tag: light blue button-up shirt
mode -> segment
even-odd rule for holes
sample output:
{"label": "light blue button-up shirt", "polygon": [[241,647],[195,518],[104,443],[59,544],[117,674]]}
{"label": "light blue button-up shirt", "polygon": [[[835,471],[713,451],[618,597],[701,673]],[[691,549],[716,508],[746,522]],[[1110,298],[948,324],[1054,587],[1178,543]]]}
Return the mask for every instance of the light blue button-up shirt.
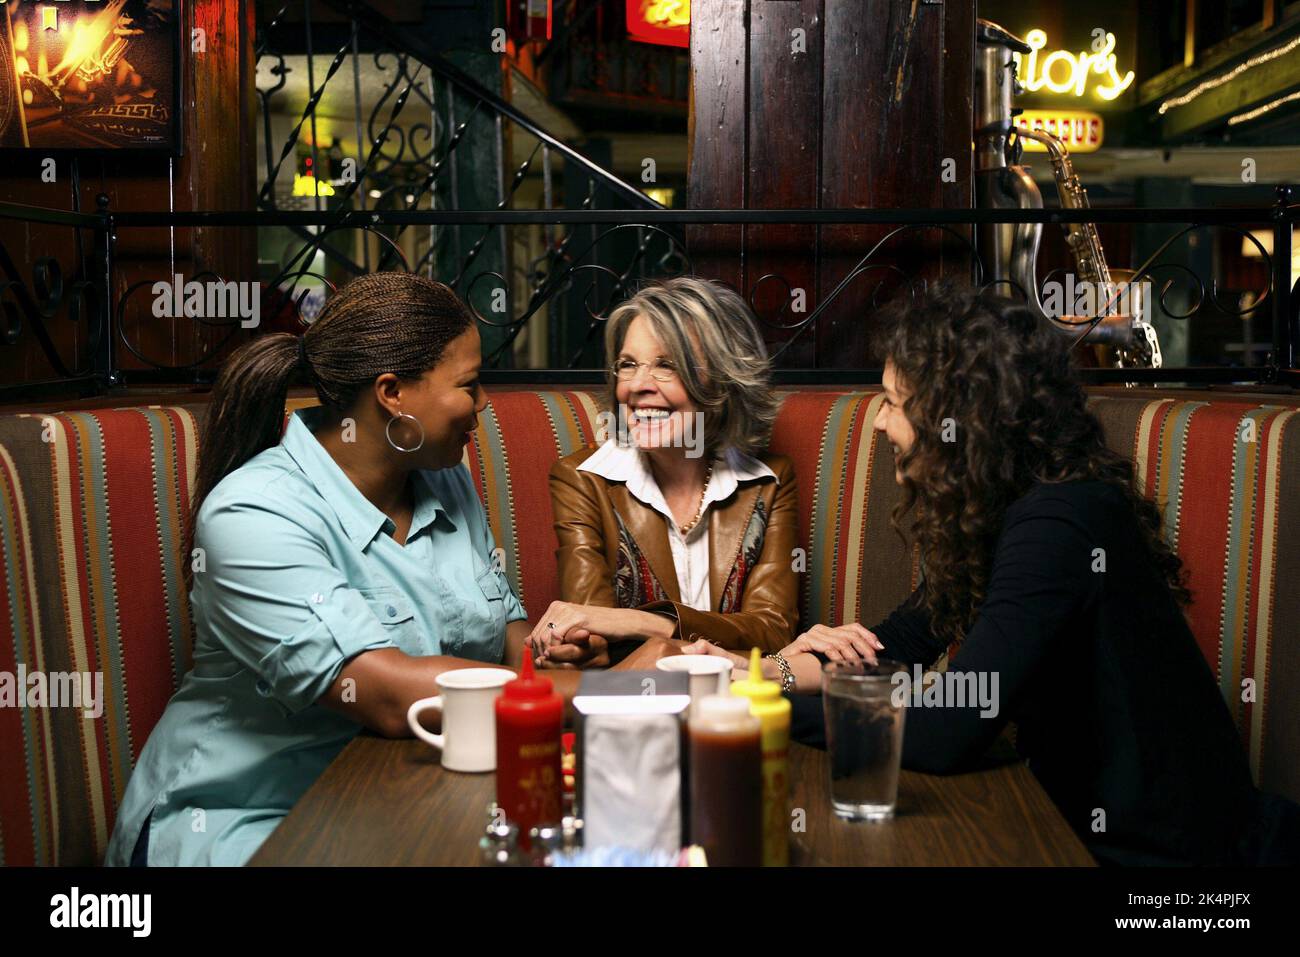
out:
{"label": "light blue button-up shirt", "polygon": [[416,506],[405,546],[392,539],[393,522],[364,497],[312,434],[322,410],[308,408],[292,415],[282,443],[259,454],[222,480],[202,505],[195,530],[199,556],[191,595],[196,631],[194,663],[151,734],[124,795],[106,857],[107,865],[128,865],[138,835],[150,812],[149,864],[244,864],[360,727],[339,712],[317,704],[350,658],[370,649],[397,647],[411,656],[448,655],[498,664],[504,659],[506,623],[527,617],[494,556],[495,542],[466,467],[412,473]]}

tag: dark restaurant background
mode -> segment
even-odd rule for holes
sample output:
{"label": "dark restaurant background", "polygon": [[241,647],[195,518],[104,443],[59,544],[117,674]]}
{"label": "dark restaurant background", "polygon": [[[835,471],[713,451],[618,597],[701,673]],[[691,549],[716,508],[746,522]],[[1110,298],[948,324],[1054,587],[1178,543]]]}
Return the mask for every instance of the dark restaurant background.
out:
{"label": "dark restaurant background", "polygon": [[[696,0],[694,57],[679,31],[666,42],[643,42],[634,2],[543,3],[530,21],[525,3],[362,3],[267,3],[202,1],[183,5],[184,33],[205,38],[202,52],[182,48],[179,155],[101,150],[54,154],[53,182],[38,151],[7,151],[0,197],[48,209],[130,211],[321,212],[480,209],[698,209],[967,208],[972,205],[969,130],[973,93],[970,35],[977,15],[1022,35],[1042,31],[1037,73],[1056,50],[1073,57],[1050,68],[1060,81],[1103,32],[1113,34],[1118,76],[1133,75],[1118,97],[1103,99],[1104,76],[1089,75],[1083,93],[1025,92],[1014,105],[1049,115],[1080,110],[1101,118],[1101,147],[1070,153],[1093,207],[1268,207],[1300,167],[1297,37],[1300,5],[1294,2],[1029,4],[1001,2],[925,6],[909,28],[907,4],[821,0]],[[219,358],[256,331],[150,315],[149,283],[178,273],[262,282],[261,330],[292,329],[315,313],[327,288],[358,272],[405,263],[453,283],[481,313],[488,365],[501,370],[593,369],[602,363],[593,315],[641,279],[689,269],[736,284],[756,306],[782,369],[871,368],[862,313],[893,291],[885,268],[902,262],[909,276],[967,274],[971,256],[932,229],[898,237],[845,290],[834,290],[885,226],[699,224],[654,232],[547,224],[400,226],[329,230],[309,225],[220,226],[177,222],[115,228],[111,290],[117,344],[91,334],[91,296],[9,303],[28,314],[0,353],[0,379],[12,397],[209,381]],[[1172,280],[1165,311],[1194,317],[1155,316],[1167,366],[1261,366],[1269,360],[1270,309],[1251,308],[1268,286],[1267,261],[1237,230],[1208,228],[1188,232],[1163,257],[1197,278]],[[37,261],[53,259],[69,287],[86,272],[94,238],[88,230],[8,221],[0,226],[12,280],[29,287]],[[1182,227],[1171,223],[1107,222],[1098,230],[1112,268],[1135,267]],[[1037,279],[1070,265],[1063,232],[1044,227]],[[1051,163],[1031,142],[1024,158],[1049,208],[1059,204]],[[1162,114],[1171,95],[1235,69],[1242,75]],[[565,274],[558,264],[589,246],[587,274]],[[1211,287],[1228,312],[1197,302]],[[1249,228],[1269,250],[1270,230]],[[883,71],[853,67],[883,57]]]}

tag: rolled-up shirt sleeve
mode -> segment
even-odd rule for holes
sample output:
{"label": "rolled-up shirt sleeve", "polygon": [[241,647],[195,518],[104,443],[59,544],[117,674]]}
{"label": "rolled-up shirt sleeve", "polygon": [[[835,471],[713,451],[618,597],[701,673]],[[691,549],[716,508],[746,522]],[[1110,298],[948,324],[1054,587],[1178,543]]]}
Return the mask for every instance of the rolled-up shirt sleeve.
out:
{"label": "rolled-up shirt sleeve", "polygon": [[240,501],[209,500],[203,507],[196,546],[202,549],[202,565],[195,570],[192,596],[196,614],[206,614],[212,633],[238,662],[256,676],[256,692],[277,702],[289,713],[298,713],[320,700],[348,661],[365,650],[396,646],[360,591],[352,587],[331,562],[324,545],[306,526],[274,505],[243,497]]}
{"label": "rolled-up shirt sleeve", "polygon": [[507,623],[519,620],[527,620],[527,614],[505,575],[503,571],[497,570],[503,587]]}

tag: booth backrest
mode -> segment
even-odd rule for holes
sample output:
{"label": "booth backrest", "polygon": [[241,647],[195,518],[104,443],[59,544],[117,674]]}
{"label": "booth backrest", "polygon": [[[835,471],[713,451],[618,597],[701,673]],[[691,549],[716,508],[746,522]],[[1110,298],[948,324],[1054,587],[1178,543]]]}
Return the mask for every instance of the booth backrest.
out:
{"label": "booth backrest", "polygon": [[[92,864],[100,862],[131,767],[188,665],[194,636],[179,556],[205,406],[127,408],[43,415],[0,415],[0,539],[5,579],[0,595],[0,683],[21,673],[102,672],[104,704],[98,721],[70,708],[0,706],[0,864]],[[1142,393],[1091,398],[1112,446],[1136,461],[1146,492],[1165,505],[1166,529],[1191,571],[1193,630],[1233,712],[1259,782],[1269,789],[1300,799],[1300,726],[1288,712],[1300,698],[1300,603],[1288,582],[1300,571],[1300,424],[1295,407],[1233,400],[1185,401]],[[803,574],[800,609],[803,623],[856,621],[875,624],[903,599],[918,581],[919,559],[890,528],[890,513],[899,498],[889,449],[871,429],[881,394],[808,390],[785,395],[771,447],[795,460],[803,551],[790,557]],[[496,391],[466,454],[509,575],[531,615],[538,615],[558,595],[547,471],[556,458],[597,440],[602,394],[592,391]]]}
{"label": "booth backrest", "polygon": [[[889,527],[889,514],[901,496],[893,480],[892,454],[870,429],[880,403],[880,393],[786,393],[771,442],[772,450],[793,458],[798,482],[802,553],[790,556],[796,568],[806,568],[801,590],[801,619],[808,622],[877,621],[899,604],[915,586],[920,565]],[[602,439],[601,394],[585,391],[496,393],[466,456],[511,578],[530,614],[540,615],[559,594],[554,555],[556,547],[547,475],[554,460]],[[885,481],[874,480],[879,463]]]}
{"label": "booth backrest", "polygon": [[5,864],[96,864],[102,859],[117,807],[140,749],[190,663],[193,629],[180,566],[183,521],[194,480],[200,406],[131,408],[59,414],[0,416],[0,536],[5,580],[0,592],[0,674],[102,672],[102,717],[86,721],[83,711],[65,707],[0,707],[0,856]]}

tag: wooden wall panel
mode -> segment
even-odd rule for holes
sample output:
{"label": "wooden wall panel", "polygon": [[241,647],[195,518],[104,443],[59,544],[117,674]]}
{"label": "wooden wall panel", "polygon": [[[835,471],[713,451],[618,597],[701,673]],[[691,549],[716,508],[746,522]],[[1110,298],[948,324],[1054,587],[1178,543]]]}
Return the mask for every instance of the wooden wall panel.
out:
{"label": "wooden wall panel", "polygon": [[[696,0],[692,7],[692,49],[691,206],[697,208],[963,208],[971,206],[970,168],[975,3],[920,4],[890,0]],[[824,227],[750,226],[740,238],[734,228],[696,227],[687,234],[697,272],[737,284],[765,314],[774,312],[785,289],[776,282],[755,286],[765,274],[780,274],[807,292],[810,313],[850,276],[861,258],[891,227]],[[872,297],[883,277],[896,289],[900,282],[893,270],[879,267],[852,280],[782,361],[788,367],[872,365],[866,346]],[[934,229],[896,234],[870,262],[928,279],[969,273],[969,253],[960,242]],[[806,29],[806,54],[791,53],[791,29]],[[944,181],[944,159],[954,159],[953,176]],[[779,330],[768,335],[775,345],[787,338]],[[743,48],[736,37],[737,28],[746,32]]]}
{"label": "wooden wall panel", "polygon": [[[748,126],[747,208],[816,209],[819,189],[819,151],[821,84],[822,0],[751,0],[749,47],[749,97],[751,104]],[[808,316],[819,299],[816,260],[818,238],[816,226],[766,225],[745,227],[745,289],[762,321],[788,327]],[[788,365],[812,365],[813,337],[804,333],[781,360]],[[791,335],[768,326],[765,330],[769,343],[778,349]],[[804,290],[803,313],[793,313],[790,290]],[[796,38],[801,52],[794,52]]]}
{"label": "wooden wall panel", "polygon": [[[862,5],[827,3],[821,203],[823,207],[938,207],[971,205],[970,192],[951,188],[970,181],[974,22],[968,4],[918,5],[886,0],[867,0]],[[872,302],[900,289],[905,277],[939,278],[944,271],[942,232],[915,229],[896,232],[870,261],[871,271],[861,273],[832,303],[817,325],[817,353],[845,365],[876,365],[866,348]],[[825,296],[852,271],[863,255],[895,229],[883,227],[826,227],[822,232],[821,287]],[[955,160],[957,184],[943,182],[943,160]]]}
{"label": "wooden wall panel", "polygon": [[[688,137],[689,201],[692,208],[745,209],[746,132],[747,30],[748,0],[699,0],[692,6],[691,43],[692,99]],[[744,290],[744,246],[741,226],[705,226],[688,228],[687,241],[696,271]]]}

